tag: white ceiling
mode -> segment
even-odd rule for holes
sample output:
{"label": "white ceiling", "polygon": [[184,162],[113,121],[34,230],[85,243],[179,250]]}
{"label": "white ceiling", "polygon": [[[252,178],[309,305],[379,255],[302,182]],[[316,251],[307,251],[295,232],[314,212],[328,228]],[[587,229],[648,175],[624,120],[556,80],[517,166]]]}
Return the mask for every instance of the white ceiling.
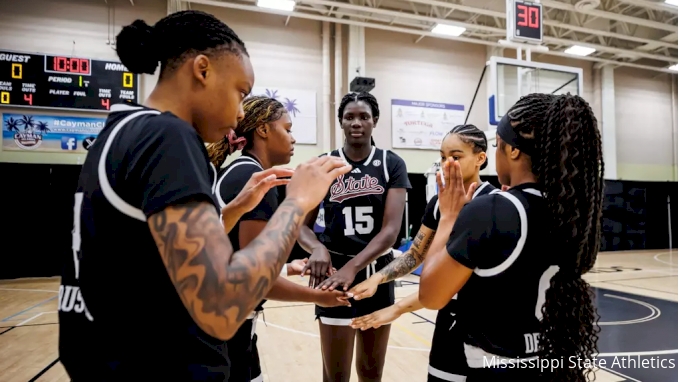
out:
{"label": "white ceiling", "polygon": [[[678,7],[667,4],[662,0],[542,0],[544,11],[544,45],[550,48],[550,55],[569,56],[563,52],[568,47],[576,44],[597,49],[595,53],[581,59],[619,66],[669,72],[668,67],[678,62]],[[414,35],[413,43],[417,43],[423,38],[445,38],[498,47],[498,41],[505,38],[505,0],[298,0],[294,12],[281,12],[256,7],[256,0],[189,0],[193,3],[269,13],[362,26]],[[465,27],[466,31],[459,37],[448,37],[431,34],[430,30],[437,22]]]}

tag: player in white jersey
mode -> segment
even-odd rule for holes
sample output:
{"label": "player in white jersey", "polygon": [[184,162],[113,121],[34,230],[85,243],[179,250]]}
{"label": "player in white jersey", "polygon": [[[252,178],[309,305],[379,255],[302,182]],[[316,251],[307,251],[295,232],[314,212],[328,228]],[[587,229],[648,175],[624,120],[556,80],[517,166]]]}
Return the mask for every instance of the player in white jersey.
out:
{"label": "player in white jersey", "polygon": [[[464,381],[468,368],[463,352],[463,343],[461,334],[456,324],[457,302],[455,297],[437,314],[428,371],[428,382],[451,381]],[[465,189],[474,188],[473,198],[487,194],[496,189],[493,185],[481,181],[479,172],[486,167],[488,160],[486,156],[487,144],[486,133],[473,125],[456,125],[443,139],[440,150],[442,164],[450,157],[459,162],[461,167]],[[350,290],[356,300],[361,300],[372,296],[380,285],[391,281],[408,274],[417,268],[426,256],[439,225],[440,214],[438,197],[436,194],[428,203],[419,229],[413,244],[406,252],[370,278]],[[408,296],[391,306],[353,320],[352,327],[364,330],[368,328],[376,328],[394,321],[404,313],[416,311],[422,309],[417,292]],[[452,343],[459,343],[458,349]]]}
{"label": "player in white jersey", "polygon": [[575,359],[592,360],[597,352],[596,314],[589,285],[582,277],[594,265],[599,247],[604,188],[602,146],[596,119],[588,103],[578,96],[564,95],[531,94],[520,99],[500,121],[497,130],[496,168],[500,183],[511,187],[506,191],[493,193],[470,201],[463,186],[460,167],[455,161],[447,162],[443,170],[446,187],[439,190],[441,219],[437,236],[449,236],[444,227],[454,227],[446,247],[432,245],[432,252],[425,260],[420,281],[419,300],[426,308],[441,309],[457,294],[460,307],[458,321],[464,336],[464,350],[469,369],[467,382],[524,381],[584,381],[595,371],[587,367],[593,362],[573,363]]}

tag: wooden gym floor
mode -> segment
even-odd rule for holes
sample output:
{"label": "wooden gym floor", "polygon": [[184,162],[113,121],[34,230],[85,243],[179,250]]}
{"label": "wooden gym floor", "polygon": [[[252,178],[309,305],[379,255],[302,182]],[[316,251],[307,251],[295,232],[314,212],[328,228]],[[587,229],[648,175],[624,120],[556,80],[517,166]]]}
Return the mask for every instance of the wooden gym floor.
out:
{"label": "wooden gym floor", "polygon": [[[600,254],[595,270],[586,276],[596,290],[601,329],[599,347],[602,359],[606,360],[606,367],[597,371],[597,382],[678,382],[678,265],[677,251],[631,251]],[[57,292],[59,283],[58,278],[0,281],[0,382],[55,381],[70,381],[58,360]],[[257,328],[264,380],[272,382],[320,382],[321,363],[317,324],[314,318],[314,307],[308,304],[269,301],[265,306],[264,322],[261,315]],[[404,315],[393,324],[384,376],[384,382],[417,382],[426,380],[428,354],[436,311],[422,310],[411,314]],[[402,279],[402,286],[397,288],[397,297],[401,298],[418,290],[418,276],[410,275]],[[304,279],[294,277],[290,278],[304,284]]]}

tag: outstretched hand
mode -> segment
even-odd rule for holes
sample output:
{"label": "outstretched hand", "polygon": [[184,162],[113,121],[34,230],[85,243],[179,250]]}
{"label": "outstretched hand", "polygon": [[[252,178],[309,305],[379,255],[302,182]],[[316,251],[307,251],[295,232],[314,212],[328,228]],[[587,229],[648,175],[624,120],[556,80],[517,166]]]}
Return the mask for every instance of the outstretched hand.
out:
{"label": "outstretched hand", "polygon": [[318,285],[316,288],[319,289],[332,291],[337,289],[339,290],[348,291],[349,288],[354,281],[356,274],[348,267],[343,267]]}
{"label": "outstretched hand", "polygon": [[242,211],[246,212],[250,211],[257,206],[265,195],[271,188],[289,183],[290,179],[283,178],[290,178],[294,173],[293,169],[283,168],[271,168],[263,171],[254,173],[241,191],[228,205],[223,208],[223,214],[227,210],[236,208]]}
{"label": "outstretched hand", "polygon": [[477,185],[476,182],[472,183],[467,190],[465,189],[462,172],[459,163],[450,157],[443,163],[441,170],[437,174],[436,178],[438,186],[438,190],[439,208],[442,218],[446,217],[455,218],[465,204],[471,200]]}

